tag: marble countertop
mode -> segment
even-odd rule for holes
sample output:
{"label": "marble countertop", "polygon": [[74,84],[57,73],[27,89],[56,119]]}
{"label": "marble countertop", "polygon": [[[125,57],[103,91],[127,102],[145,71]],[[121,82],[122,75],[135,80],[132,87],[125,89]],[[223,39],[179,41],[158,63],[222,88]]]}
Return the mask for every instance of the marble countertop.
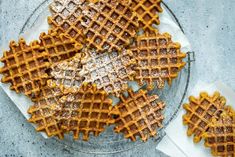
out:
{"label": "marble countertop", "polygon": [[[207,0],[181,0],[176,1],[166,0],[164,2],[170,7],[177,17],[181,24],[187,36],[191,43],[196,55],[196,59],[191,70],[191,78],[188,91],[189,90],[200,81],[207,83],[212,83],[216,81],[220,81],[228,85],[235,91],[235,46],[234,42],[235,38],[235,24],[234,20],[235,10],[235,1]],[[76,151],[71,150],[63,145],[59,145],[45,139],[35,132],[34,128],[26,120],[16,107],[0,87],[0,156],[32,157],[57,156],[65,157],[74,156],[92,157],[99,156],[110,156],[114,157],[119,156],[130,156],[140,157],[144,156],[153,157],[164,157],[165,155],[155,149],[156,146],[153,142],[118,154],[98,155],[86,154]],[[18,40],[18,36],[25,22],[30,15],[44,0],[0,0],[0,44],[1,52],[4,45],[8,44],[10,40]]]}

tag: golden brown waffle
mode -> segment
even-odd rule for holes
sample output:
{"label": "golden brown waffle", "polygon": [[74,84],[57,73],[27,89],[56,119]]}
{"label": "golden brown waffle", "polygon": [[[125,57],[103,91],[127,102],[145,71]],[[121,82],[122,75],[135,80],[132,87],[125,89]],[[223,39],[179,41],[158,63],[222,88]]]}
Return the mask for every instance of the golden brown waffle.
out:
{"label": "golden brown waffle", "polygon": [[204,92],[201,92],[199,98],[196,98],[192,96],[189,97],[189,104],[184,104],[183,108],[186,110],[186,114],[183,117],[183,123],[184,125],[188,125],[188,129],[187,134],[189,136],[194,135],[194,142],[197,143],[201,140],[203,134],[208,130],[208,126],[211,122],[213,117],[218,119],[220,115],[224,109],[224,106],[226,102],[225,98],[222,95],[221,97],[219,92],[216,92],[211,96]]}
{"label": "golden brown waffle", "polygon": [[163,88],[166,80],[170,86],[173,79],[176,78],[181,69],[185,66],[185,62],[183,62],[183,58],[185,58],[186,54],[181,52],[180,49],[181,47],[179,43],[175,43],[171,40],[171,36],[167,33],[161,34],[156,30],[155,31],[147,32],[137,37],[136,41],[134,43],[131,47],[131,51],[132,51],[134,56],[138,63],[138,65],[136,68],[136,75],[135,80],[142,86],[145,82],[151,90],[156,82],[158,88]]}
{"label": "golden brown waffle", "polygon": [[143,141],[147,141],[149,137],[156,136],[157,132],[157,128],[161,127],[162,126],[162,122],[164,118],[162,112],[165,106],[165,104],[159,100],[157,95],[149,96],[147,95],[147,91],[141,90],[135,93],[130,88],[128,91],[128,97],[123,96],[125,95],[120,96],[120,103],[115,106],[114,107],[114,111],[112,112],[118,115],[118,117],[115,121],[115,125],[116,125],[114,129],[117,133],[121,132],[124,134],[125,138],[129,138],[133,141],[136,141],[136,137],[139,136]]}
{"label": "golden brown waffle", "polygon": [[76,42],[67,35],[65,34],[59,34],[53,30],[49,30],[47,35],[45,32],[41,33],[40,38],[41,44],[40,42],[41,48],[41,49],[49,53],[49,57],[48,59],[50,63],[54,63],[68,59],[72,57],[77,53],[79,53],[82,47],[82,46],[80,43]]}
{"label": "golden brown waffle", "polygon": [[84,38],[81,24],[82,12],[84,10],[88,3],[87,0],[54,0],[50,5],[50,10],[52,14],[52,16],[50,17],[48,17],[48,21],[49,25],[59,33],[65,33],[77,41],[82,43],[84,42]]}
{"label": "golden brown waffle", "polygon": [[106,125],[110,124],[112,121],[111,115],[112,105],[112,100],[106,97],[108,96],[106,92],[102,90],[98,90],[96,86],[90,84],[84,83],[78,90],[74,89],[72,93],[64,97],[62,97],[60,101],[62,105],[62,109],[60,111],[58,118],[61,123],[63,129],[67,131],[72,131],[74,135],[74,139],[78,139],[81,132],[83,135],[83,140],[87,141],[91,132],[94,136],[98,136],[102,132],[104,131]]}
{"label": "golden brown waffle", "polygon": [[63,138],[63,132],[60,128],[60,127],[55,117],[55,110],[59,110],[58,107],[60,107],[59,104],[59,100],[64,94],[63,90],[64,90],[62,86],[57,86],[52,80],[48,80],[48,84],[42,88],[39,96],[34,100],[35,104],[28,109],[28,112],[31,116],[29,120],[28,121],[37,125],[36,131],[43,131],[50,137],[52,136],[56,136],[61,139]]}
{"label": "golden brown waffle", "polygon": [[116,96],[118,96],[120,92],[127,89],[128,85],[127,86],[128,81],[133,80],[133,76],[135,75],[134,68],[135,64],[135,60],[133,60],[133,54],[128,50],[124,50],[120,53],[115,52],[107,53],[108,52],[104,53],[97,54],[96,52],[88,50],[87,52],[86,59],[83,60],[83,69],[80,73],[81,76],[85,77],[85,82],[88,82],[97,84],[97,88],[100,89],[104,89],[108,94],[112,94]]}
{"label": "golden brown waffle", "polygon": [[84,77],[81,77],[79,74],[82,68],[81,60],[82,58],[82,54],[78,53],[80,54],[77,54],[72,58],[68,60],[54,64],[51,67],[51,71],[50,73],[53,79],[55,79],[56,83],[58,84],[62,84],[66,87],[75,87],[79,88],[82,83],[84,79]]}
{"label": "golden brown waffle", "polygon": [[163,11],[161,7],[161,4],[162,0],[131,0],[131,6],[133,9],[137,14],[139,22],[139,27],[145,30],[149,30],[153,28],[151,26],[160,24],[159,15],[159,13]]}
{"label": "golden brown waffle", "polygon": [[214,156],[229,157],[235,157],[235,111],[231,109],[230,108],[230,113],[226,112],[222,114],[219,120],[213,119],[212,123],[210,125],[209,123],[209,128],[207,132],[207,133],[204,134],[205,142],[205,146],[211,148],[211,151]]}
{"label": "golden brown waffle", "polygon": [[138,25],[137,17],[135,15],[132,11],[130,6],[125,2],[117,0],[100,0],[95,3],[90,3],[88,7],[84,12],[84,16],[82,24],[84,27],[84,34],[87,39],[87,46],[91,48],[95,48],[99,52],[103,52],[105,49],[107,52],[121,50],[125,46],[129,45],[132,38],[135,37]]}
{"label": "golden brown waffle", "polygon": [[9,83],[11,84],[10,89],[14,90],[18,93],[20,93],[21,92],[30,97],[33,97],[39,94],[40,88],[41,86],[45,84],[48,77],[48,76],[45,71],[47,70],[50,65],[46,60],[48,57],[48,53],[42,51],[41,52],[39,43],[36,41],[32,42],[28,46],[25,41],[22,37],[17,44],[15,41],[11,41],[9,45],[10,49],[9,51],[5,51],[2,58],[1,57],[1,62],[4,63],[4,66],[0,68],[0,72],[3,76],[1,81],[4,83]]}

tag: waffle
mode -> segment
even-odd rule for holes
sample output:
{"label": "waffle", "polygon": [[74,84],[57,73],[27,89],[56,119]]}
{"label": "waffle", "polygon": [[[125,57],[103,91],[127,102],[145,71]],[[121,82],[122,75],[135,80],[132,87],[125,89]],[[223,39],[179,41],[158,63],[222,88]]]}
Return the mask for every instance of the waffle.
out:
{"label": "waffle", "polygon": [[32,42],[28,46],[25,41],[22,37],[17,44],[15,41],[11,41],[9,45],[10,49],[9,51],[5,51],[2,58],[0,59],[3,64],[4,62],[4,66],[0,68],[0,72],[3,76],[1,81],[4,83],[9,83],[11,84],[10,89],[14,90],[18,93],[20,93],[21,92],[30,97],[34,97],[39,94],[40,88],[41,86],[45,84],[48,77],[48,76],[45,71],[47,70],[50,64],[46,60],[48,57],[48,53],[40,51],[40,44],[36,41]]}
{"label": "waffle", "polygon": [[117,114],[118,116],[119,117],[115,119],[115,125],[116,125],[114,129],[117,133],[121,132],[124,134],[125,138],[128,138],[132,140],[132,141],[136,141],[136,137],[139,136],[143,141],[147,141],[150,136],[156,136],[157,132],[157,128],[161,127],[162,126],[162,122],[164,118],[162,114],[162,110],[164,109],[165,105],[164,103],[159,100],[157,95],[149,96],[147,95],[147,91],[141,90],[135,93],[130,88],[128,91],[128,97],[123,96],[125,95],[120,96],[120,103],[115,106],[114,105],[114,109],[113,113]]}
{"label": "waffle", "polygon": [[226,101],[224,97],[219,95],[221,94],[217,92],[216,92],[211,96],[204,92],[201,92],[199,98],[196,98],[192,96],[189,97],[189,104],[184,104],[183,108],[186,110],[186,114],[183,117],[183,121],[184,125],[188,125],[188,128],[187,135],[190,136],[194,134],[194,142],[197,143],[201,140],[203,134],[208,130],[208,126],[211,122],[213,118],[214,118],[218,119],[223,111]]}
{"label": "waffle", "polygon": [[87,39],[87,46],[95,49],[99,52],[103,52],[105,50],[109,52],[114,51],[120,51],[124,47],[130,44],[131,39],[135,37],[138,25],[137,17],[135,15],[132,11],[129,5],[125,2],[117,0],[100,0],[95,3],[90,3],[88,7],[84,12],[84,16],[82,24],[84,28],[84,34]]}
{"label": "waffle", "polygon": [[59,34],[53,30],[49,30],[47,35],[45,32],[41,33],[40,37],[40,41],[41,49],[49,53],[49,57],[48,59],[51,64],[54,63],[62,61],[68,59],[72,57],[77,53],[79,53],[82,46],[80,43],[76,42],[67,35],[65,34]]}
{"label": "waffle", "polygon": [[119,93],[127,89],[128,85],[127,84],[129,80],[133,80],[133,76],[135,75],[134,68],[135,64],[135,60],[133,60],[133,56],[130,50],[123,50],[123,52],[119,54],[120,53],[115,52],[107,53],[101,53],[99,54],[93,51],[87,50],[87,53],[86,58],[81,62],[85,65],[83,65],[83,69],[80,73],[80,75],[85,77],[85,82],[88,82],[97,84],[97,88],[100,89],[104,89],[108,94],[112,94],[115,96],[119,96]]}
{"label": "waffle", "polygon": [[220,119],[219,120],[213,119],[212,123],[209,126],[208,132],[204,134],[205,142],[205,146],[211,148],[211,151],[214,156],[229,157],[235,157],[235,111],[232,111],[229,113],[222,114]]}
{"label": "waffle", "polygon": [[28,110],[28,112],[31,116],[29,120],[28,121],[37,125],[36,131],[44,131],[49,137],[53,136],[57,136],[58,138],[63,139],[63,131],[61,130],[59,125],[56,119],[55,114],[56,106],[58,109],[59,105],[59,100],[64,94],[62,86],[57,86],[53,81],[49,80],[47,86],[44,86],[41,91],[39,96],[34,100],[35,104],[31,106]]}
{"label": "waffle", "polygon": [[145,82],[151,90],[156,82],[158,88],[163,88],[166,80],[170,86],[173,79],[176,78],[181,69],[184,67],[186,63],[182,61],[186,54],[180,51],[180,44],[172,42],[171,37],[168,33],[160,34],[156,29],[155,31],[147,32],[137,37],[136,41],[131,46],[131,50],[137,61],[138,65],[136,68],[136,75],[135,80],[142,86]]}
{"label": "waffle", "polygon": [[84,10],[88,3],[87,0],[54,0],[50,5],[50,11],[52,15],[51,17],[48,17],[48,21],[49,25],[59,33],[65,33],[77,41],[81,43],[84,43],[84,37],[81,24],[82,12]]}
{"label": "waffle", "polygon": [[86,141],[89,139],[90,132],[94,134],[94,136],[98,136],[102,132],[104,131],[106,125],[112,122],[111,115],[112,103],[111,99],[107,98],[107,94],[105,91],[97,89],[96,85],[93,85],[85,83],[78,90],[74,89],[72,93],[66,96],[61,98],[60,101],[62,105],[62,110],[61,110],[58,118],[61,123],[61,127],[67,131],[72,131],[74,135],[74,139],[78,139],[81,132],[83,135],[83,140]]}
{"label": "waffle", "polygon": [[157,25],[160,24],[159,15],[159,13],[163,11],[161,7],[161,4],[162,0],[131,0],[131,6],[133,9],[137,14],[139,22],[139,27],[145,30],[151,30],[153,25]]}
{"label": "waffle", "polygon": [[56,83],[58,84],[62,84],[66,87],[75,87],[79,88],[82,83],[84,79],[84,77],[81,77],[79,74],[82,68],[81,60],[82,56],[80,53],[78,54],[72,58],[68,60],[54,64],[51,67],[51,71],[50,73],[53,79],[55,79]]}

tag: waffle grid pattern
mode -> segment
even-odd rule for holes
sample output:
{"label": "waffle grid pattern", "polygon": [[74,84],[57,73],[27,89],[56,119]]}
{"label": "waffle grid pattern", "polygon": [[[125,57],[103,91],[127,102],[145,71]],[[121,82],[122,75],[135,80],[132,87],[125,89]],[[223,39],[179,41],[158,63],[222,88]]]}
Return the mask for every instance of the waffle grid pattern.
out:
{"label": "waffle grid pattern", "polygon": [[131,0],[131,6],[136,13],[138,17],[139,23],[139,27],[145,30],[151,30],[153,24],[157,25],[160,24],[159,15],[159,13],[163,11],[161,7],[161,4],[162,0]]}
{"label": "waffle grid pattern", "polygon": [[81,74],[79,74],[82,69],[82,66],[81,61],[82,57],[80,53],[78,54],[72,58],[68,60],[66,60],[62,62],[55,64],[51,66],[51,73],[50,73],[53,79],[55,79],[56,83],[58,84],[62,84],[66,87],[74,87],[79,88],[84,80],[84,78],[79,75]]}
{"label": "waffle grid pattern", "polygon": [[230,114],[228,114],[222,115],[220,119],[218,120],[213,121],[209,126],[208,132],[204,135],[205,139],[205,146],[210,147],[211,149],[212,154],[215,156],[230,157],[234,157],[235,155],[235,111],[234,111]]}
{"label": "waffle grid pattern", "polygon": [[74,134],[74,139],[78,139],[81,132],[83,135],[83,140],[87,141],[89,138],[89,134],[92,132],[94,136],[98,136],[105,128],[105,126],[112,122],[110,114],[111,114],[112,104],[112,100],[108,98],[106,93],[102,90],[98,90],[95,85],[87,84],[83,84],[79,90],[75,90],[68,95],[60,99],[61,105],[62,103],[62,108],[59,115],[60,115],[58,119],[61,123],[63,129],[67,131],[72,131]]}
{"label": "waffle grid pattern", "polygon": [[87,46],[95,49],[99,52],[108,51],[108,52],[115,51],[120,51],[124,47],[130,44],[131,39],[135,37],[138,24],[137,18],[128,5],[124,2],[116,0],[101,0],[95,3],[90,3],[88,9],[84,11],[84,16],[82,24],[84,28],[84,34],[87,39]]}
{"label": "waffle grid pattern", "polygon": [[131,47],[131,50],[137,61],[138,65],[135,70],[136,70],[136,75],[135,79],[141,86],[146,82],[151,90],[156,82],[158,88],[163,88],[166,80],[170,86],[173,79],[176,78],[181,69],[187,64],[182,60],[187,56],[180,51],[180,44],[172,42],[170,34],[165,33],[161,34],[156,31],[152,31],[151,33],[147,32],[137,37],[137,39]]}
{"label": "waffle grid pattern", "polygon": [[48,17],[48,22],[52,28],[56,30],[59,34],[61,33],[65,33],[67,34],[78,42],[83,43],[84,43],[84,37],[81,24],[81,19],[83,16],[82,11],[86,8],[88,3],[87,0],[55,0],[51,3],[50,8],[50,10],[52,14],[52,16],[50,17]]}
{"label": "waffle grid pattern", "polygon": [[135,60],[133,59],[133,55],[130,50],[125,50],[120,54],[116,52],[97,54],[96,52],[88,51],[87,52],[87,59],[83,59],[83,69],[80,73],[80,75],[85,77],[85,82],[89,82],[97,84],[97,88],[100,89],[104,89],[108,94],[112,94],[116,96],[118,96],[120,92],[128,88],[128,84],[127,86],[128,81],[133,80],[133,78],[135,74],[134,68],[135,64]]}
{"label": "waffle grid pattern", "polygon": [[81,51],[82,45],[81,47],[80,43],[76,42],[69,37],[68,35],[64,34],[57,34],[54,30],[50,30],[49,29],[48,34],[44,33],[41,33],[40,38],[41,49],[48,53],[49,55],[48,59],[51,64],[54,63],[62,61],[73,57],[77,52],[78,54],[80,49]]}
{"label": "waffle grid pattern", "polygon": [[54,82],[51,81],[53,80],[48,80],[48,82],[47,86],[44,86],[41,91],[39,96],[34,100],[35,104],[31,106],[28,110],[28,112],[31,116],[29,120],[29,122],[36,124],[36,130],[39,131],[44,131],[49,137],[53,136],[57,136],[58,138],[63,139],[64,134],[55,118],[55,107],[59,108],[58,107],[60,97],[62,97],[64,93],[62,87],[58,86],[56,86]]}
{"label": "waffle grid pattern", "polygon": [[128,91],[128,97],[123,96],[125,95],[120,96],[120,103],[115,106],[114,107],[114,113],[119,113],[118,117],[115,121],[115,125],[116,125],[114,129],[117,133],[121,132],[124,133],[125,138],[129,138],[133,141],[136,141],[136,136],[140,136],[140,137],[143,141],[147,141],[147,139],[151,136],[156,136],[157,132],[156,128],[162,127],[162,122],[164,118],[162,114],[162,110],[164,109],[165,105],[164,103],[159,101],[157,96],[155,95],[151,96],[147,96],[146,91],[140,90],[136,93],[133,92],[131,88]]}

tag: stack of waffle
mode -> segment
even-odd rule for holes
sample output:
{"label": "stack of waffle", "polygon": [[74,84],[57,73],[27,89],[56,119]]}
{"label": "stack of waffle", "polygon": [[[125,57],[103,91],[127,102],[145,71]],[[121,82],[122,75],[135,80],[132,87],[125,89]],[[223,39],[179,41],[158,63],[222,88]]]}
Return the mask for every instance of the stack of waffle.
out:
{"label": "stack of waffle", "polygon": [[[37,41],[34,41],[27,46],[23,38],[17,43],[13,41],[10,44],[10,50],[5,52],[1,60],[4,64],[0,71],[3,76],[2,82],[11,84],[10,88],[18,93],[23,93],[31,98],[34,104],[29,108],[28,112],[31,116],[29,122],[37,124],[36,131],[43,131],[49,136],[56,136],[62,139],[65,133],[73,132],[74,139],[78,139],[82,133],[83,140],[88,140],[91,132],[96,136],[104,131],[106,126],[113,124],[115,125],[114,131],[123,133],[125,137],[135,141],[138,135],[143,141],[147,141],[151,137],[157,135],[157,129],[161,127],[164,119],[163,112],[165,105],[157,95],[150,95],[149,91],[156,87],[163,88],[166,80],[169,85],[185,65],[184,59],[186,55],[180,51],[180,44],[172,41],[171,36],[167,33],[161,34],[152,26],[160,24],[159,13],[162,12],[161,4],[161,0],[54,0],[49,7],[51,15],[48,19],[48,23],[50,26],[48,33],[43,32]],[[141,86],[147,84],[148,89],[141,89],[135,92],[128,86],[129,81],[136,81]],[[119,103],[113,106],[111,97],[116,97],[120,99]],[[138,35],[140,31],[145,32],[141,35]]]}

